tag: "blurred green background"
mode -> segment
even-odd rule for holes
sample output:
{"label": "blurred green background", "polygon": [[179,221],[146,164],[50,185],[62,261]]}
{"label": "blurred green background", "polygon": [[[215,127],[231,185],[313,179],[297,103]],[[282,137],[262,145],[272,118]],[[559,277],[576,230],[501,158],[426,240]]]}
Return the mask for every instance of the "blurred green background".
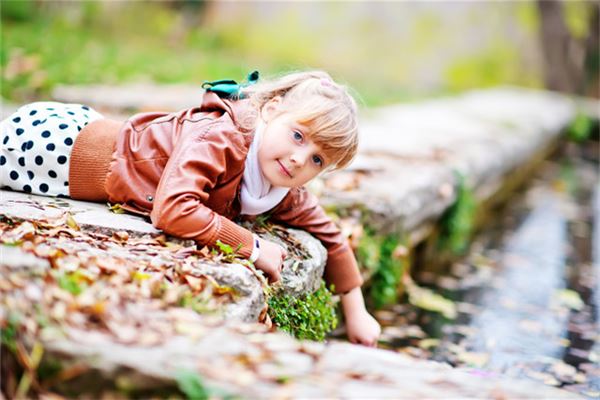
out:
{"label": "blurred green background", "polygon": [[329,72],[337,79],[354,87],[365,106],[374,106],[504,84],[557,89],[598,97],[598,54],[586,50],[598,35],[594,25],[599,2],[579,1],[559,3],[560,27],[568,43],[566,51],[558,42],[575,75],[564,76],[572,85],[564,89],[551,81],[548,69],[562,62],[552,60],[548,48],[554,40],[543,28],[545,15],[537,2],[292,2],[116,1],[82,1],[78,2],[3,0],[1,6],[1,37],[2,97],[16,103],[51,98],[52,88],[58,84],[74,84],[144,82],[201,84],[205,80],[226,78],[243,79],[250,70],[257,69],[267,76],[297,69],[318,68]]}

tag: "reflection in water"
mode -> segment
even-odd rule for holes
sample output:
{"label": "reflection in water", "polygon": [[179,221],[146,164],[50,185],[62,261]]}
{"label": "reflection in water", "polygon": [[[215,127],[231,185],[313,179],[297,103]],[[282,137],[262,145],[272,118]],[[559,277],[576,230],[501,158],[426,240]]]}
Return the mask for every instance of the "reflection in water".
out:
{"label": "reflection in water", "polygon": [[376,314],[384,327],[384,345],[420,357],[429,358],[464,367],[473,367],[488,374],[500,373],[510,376],[533,379],[579,393],[590,398],[600,398],[600,348],[598,316],[600,301],[599,223],[598,184],[597,160],[588,161],[566,156],[559,161],[546,163],[525,194],[514,198],[512,204],[474,241],[471,252],[464,262],[456,262],[446,276],[422,275],[420,281],[456,303],[460,314],[452,322],[435,313],[419,310],[409,305],[397,305]]}
{"label": "reflection in water", "polygon": [[501,283],[497,288],[485,293],[480,304],[484,311],[474,317],[472,324],[479,331],[469,342],[469,347],[477,351],[485,351],[490,354],[488,367],[495,370],[503,370],[517,364],[533,361],[538,357],[548,356],[553,357],[559,356],[554,338],[565,336],[565,315],[548,312],[555,301],[555,294],[564,287],[563,273],[565,264],[566,222],[559,209],[559,200],[557,195],[550,190],[539,194],[539,202],[508,241],[503,250],[503,255],[498,266],[496,280]]}

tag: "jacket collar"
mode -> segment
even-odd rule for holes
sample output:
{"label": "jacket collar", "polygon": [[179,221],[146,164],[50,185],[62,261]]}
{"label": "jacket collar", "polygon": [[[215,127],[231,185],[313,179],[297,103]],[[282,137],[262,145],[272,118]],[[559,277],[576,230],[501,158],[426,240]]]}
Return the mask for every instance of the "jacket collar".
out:
{"label": "jacket collar", "polygon": [[202,100],[201,111],[208,112],[214,111],[227,114],[231,119],[235,126],[244,134],[253,133],[247,136],[248,146],[252,140],[252,139],[255,128],[255,122],[258,115],[251,105],[249,99],[232,100],[219,97],[215,92],[205,92]]}

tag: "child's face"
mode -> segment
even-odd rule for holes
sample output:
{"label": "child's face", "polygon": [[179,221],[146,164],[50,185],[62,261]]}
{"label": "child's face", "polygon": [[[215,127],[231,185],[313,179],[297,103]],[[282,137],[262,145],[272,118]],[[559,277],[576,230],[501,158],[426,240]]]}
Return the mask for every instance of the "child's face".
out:
{"label": "child's face", "polygon": [[327,160],[320,147],[310,140],[308,128],[295,122],[288,114],[284,113],[267,119],[263,137],[258,152],[259,165],[265,178],[274,186],[287,187],[297,187],[303,185],[315,177],[327,167]]}

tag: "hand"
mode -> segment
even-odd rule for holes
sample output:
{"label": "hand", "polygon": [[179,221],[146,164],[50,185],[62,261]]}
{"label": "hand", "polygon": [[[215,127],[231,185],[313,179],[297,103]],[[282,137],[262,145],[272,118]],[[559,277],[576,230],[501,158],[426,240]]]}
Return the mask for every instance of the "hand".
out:
{"label": "hand", "polygon": [[378,322],[365,310],[361,310],[346,316],[346,323],[347,335],[350,342],[367,346],[368,347],[377,347],[377,342],[381,332],[381,328]]}
{"label": "hand", "polygon": [[287,256],[287,252],[279,245],[269,241],[259,238],[260,253],[259,258],[255,261],[255,266],[266,274],[269,280],[269,283],[274,283],[280,280],[284,260]]}
{"label": "hand", "polygon": [[356,287],[343,295],[341,299],[346,323],[347,335],[350,342],[364,345],[370,347],[376,347],[378,338],[381,332],[381,328],[378,322],[369,314],[364,305],[364,301],[360,287]]}

